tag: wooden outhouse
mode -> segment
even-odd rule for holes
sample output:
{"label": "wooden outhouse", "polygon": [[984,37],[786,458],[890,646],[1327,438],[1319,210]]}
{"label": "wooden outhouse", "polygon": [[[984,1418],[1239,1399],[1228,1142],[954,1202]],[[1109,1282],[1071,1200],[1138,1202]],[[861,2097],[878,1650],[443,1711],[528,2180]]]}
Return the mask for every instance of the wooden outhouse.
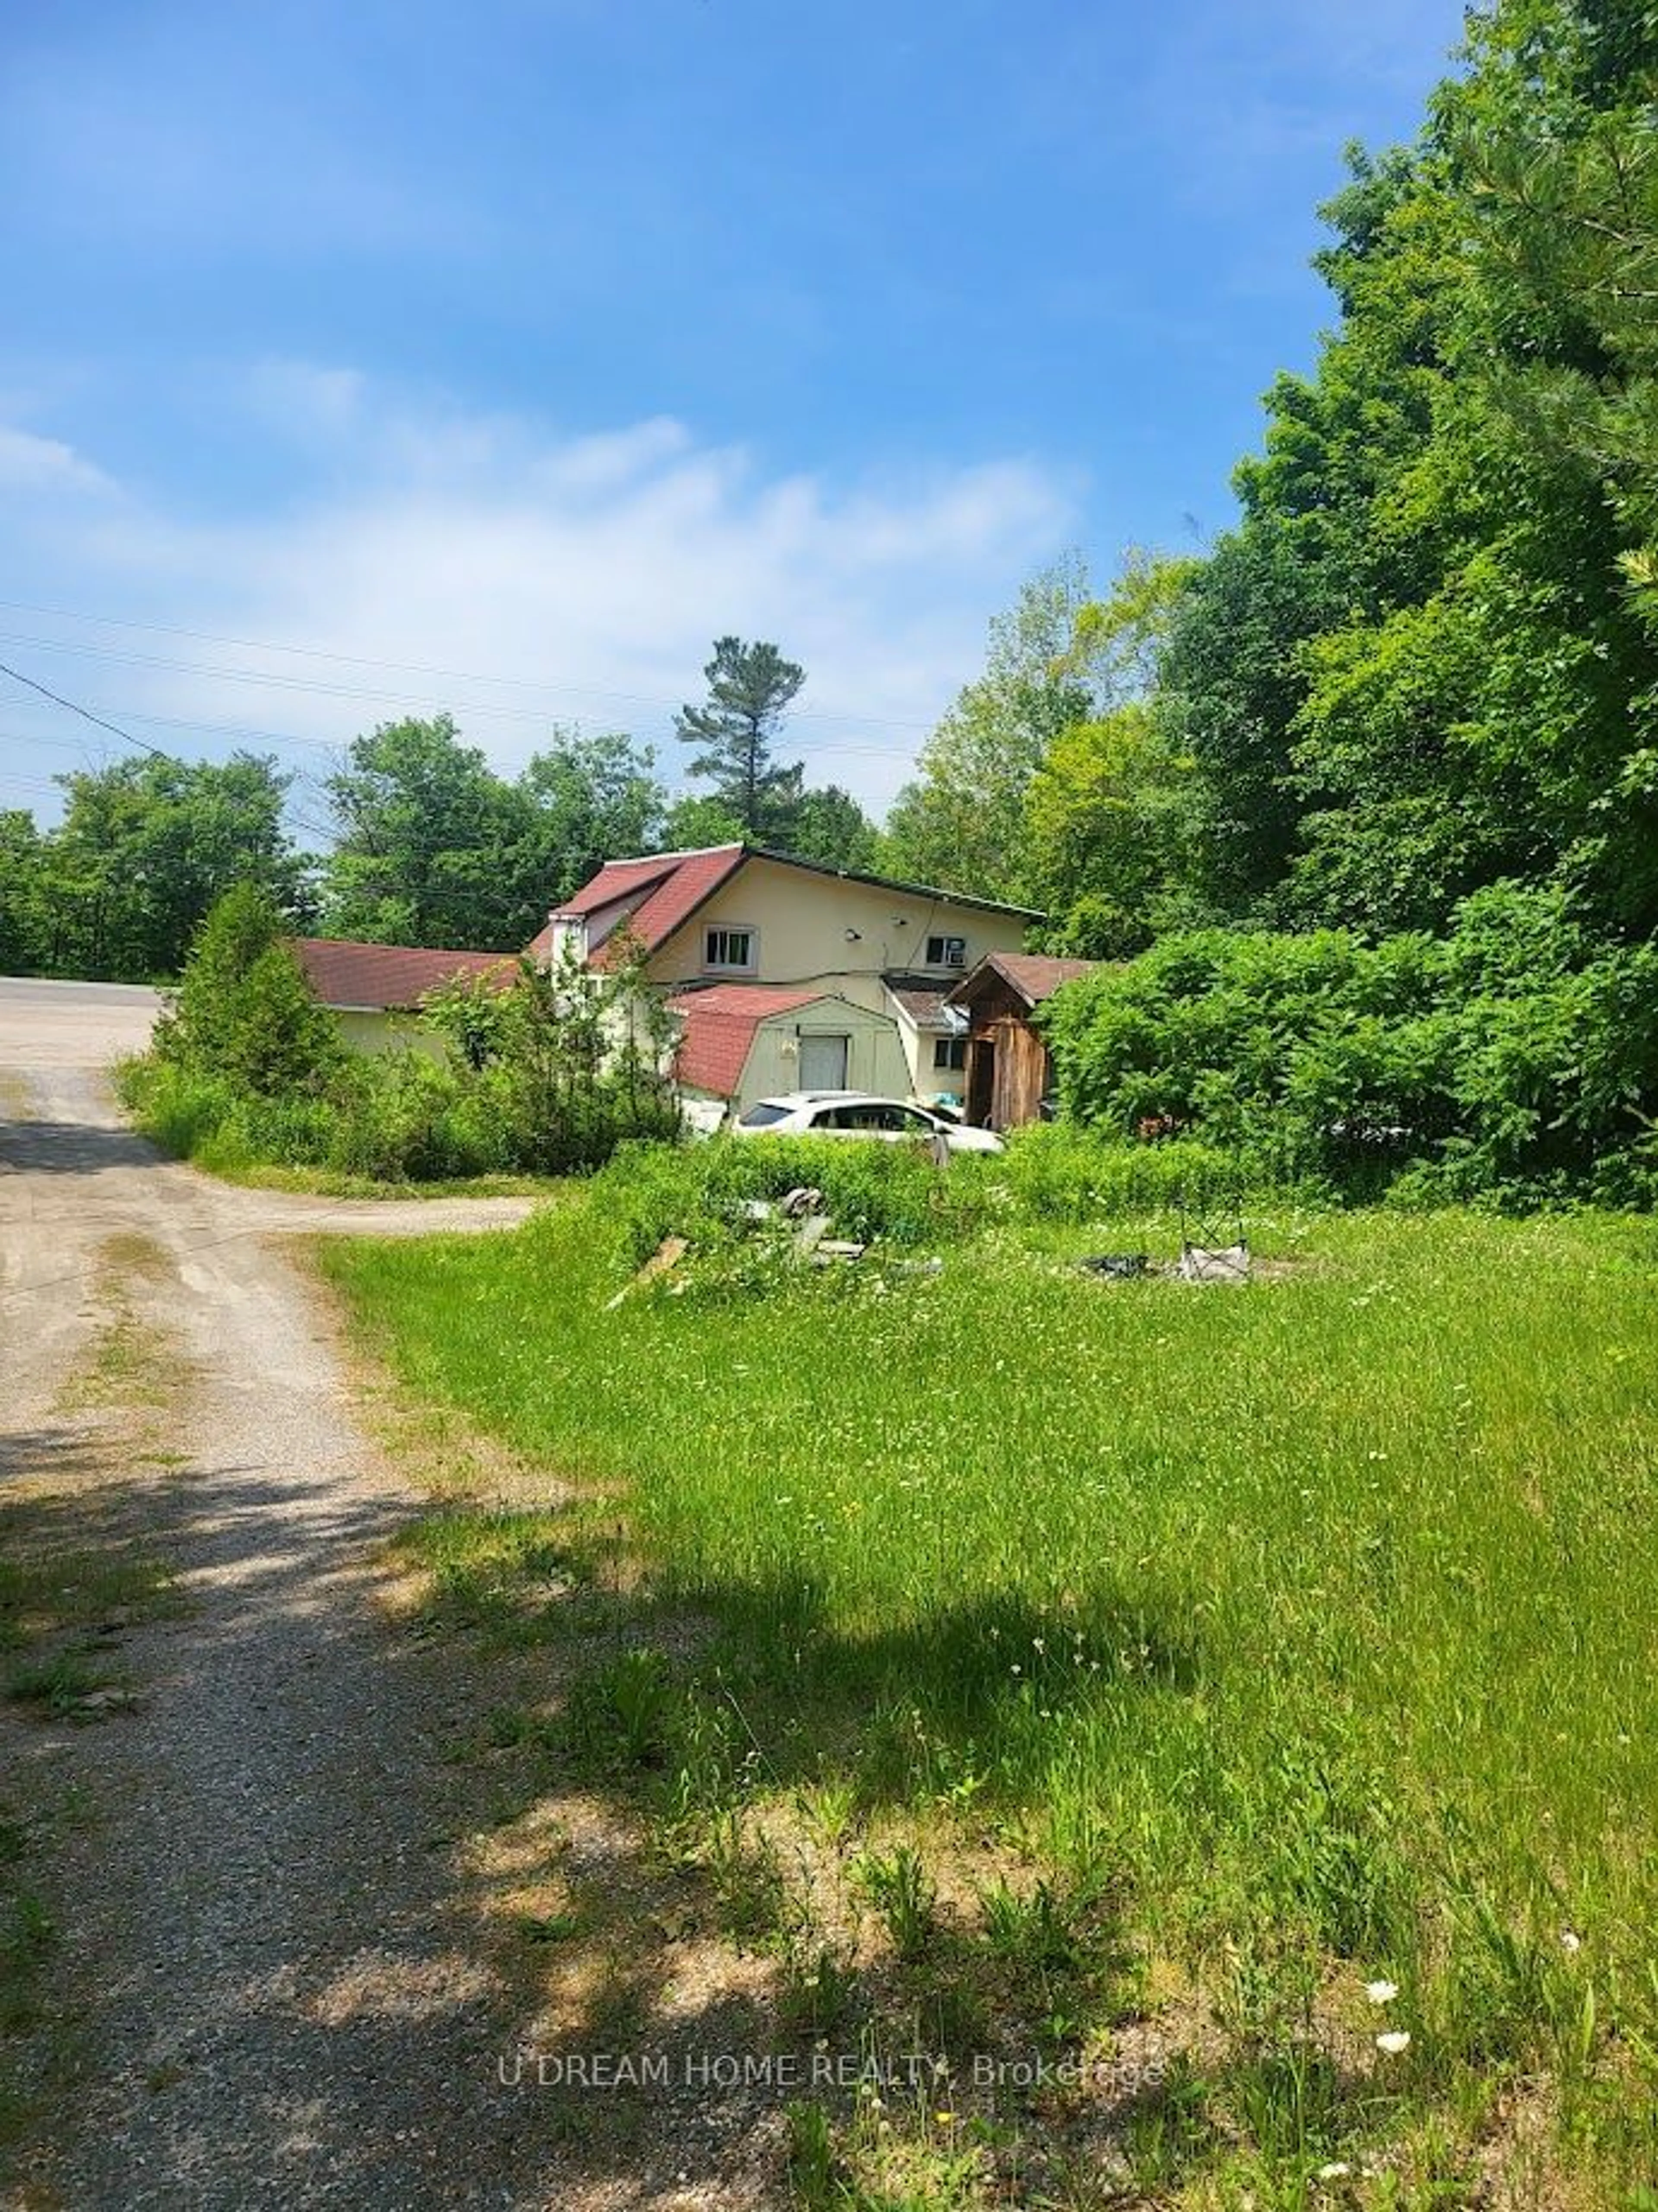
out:
{"label": "wooden outhouse", "polygon": [[973,1125],[1003,1130],[1038,1120],[1053,1084],[1052,1056],[1029,1019],[1031,1012],[1064,983],[1090,971],[1099,963],[1089,961],[993,951],[949,994],[946,1003],[962,1011],[968,1021],[964,1118]]}

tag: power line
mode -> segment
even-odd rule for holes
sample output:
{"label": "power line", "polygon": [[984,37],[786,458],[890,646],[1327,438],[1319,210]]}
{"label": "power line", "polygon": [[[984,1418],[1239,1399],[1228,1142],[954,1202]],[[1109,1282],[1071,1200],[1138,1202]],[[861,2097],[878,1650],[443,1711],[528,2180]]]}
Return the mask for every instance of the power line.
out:
{"label": "power line", "polygon": [[[162,762],[177,763],[177,757],[166,752],[100,714],[52,690],[5,663],[0,663],[0,675],[4,675],[68,711]],[[316,836],[331,839],[335,831],[290,809],[286,809],[295,826]],[[49,791],[55,787],[52,782],[9,775],[5,780],[15,787],[27,787]]]}
{"label": "power line", "polygon": [[[251,726],[210,722],[194,718],[169,716],[128,709],[128,718],[149,726],[198,731],[255,744],[301,746],[341,757],[349,749],[341,741]],[[865,757],[914,760],[911,749],[828,742],[816,748],[817,753],[835,752]],[[540,714],[522,710],[462,705],[461,712],[470,717],[473,711],[528,721],[541,721]],[[799,750],[811,757],[815,749],[808,744]]]}
{"label": "power line", "polygon": [[[0,662],[0,673],[48,701],[160,761],[179,764],[178,757],[155,746],[111,719],[49,688],[4,662]],[[305,816],[285,799],[284,810],[295,828],[331,842],[337,830]],[[9,779],[14,787],[52,790],[55,785],[44,780],[15,776]],[[337,753],[340,750],[322,740],[293,737],[289,741]],[[192,730],[214,729],[216,726],[173,721],[170,726]],[[129,718],[167,725],[169,719],[136,714]],[[264,732],[266,742],[283,742],[280,733]],[[41,742],[61,748],[64,741],[48,739],[20,741]],[[256,737],[262,733],[243,732]]]}
{"label": "power line", "polygon": [[[419,713],[425,701],[391,698],[386,692],[357,686],[310,683],[296,678],[108,651],[101,647],[4,634],[0,642],[69,653],[113,664],[206,678],[214,681],[304,696],[368,702],[382,712]],[[311,737],[301,733],[265,730],[133,712],[129,718],[159,726],[198,730],[269,744],[297,745],[334,753],[341,750],[337,741]],[[798,750],[809,758],[831,753],[870,758],[913,760],[913,749],[828,738],[802,743]],[[542,725],[550,718],[547,708],[510,706],[482,700],[459,700],[455,703],[462,718],[488,717],[522,724]]]}
{"label": "power line", "polygon": [[[102,627],[135,629],[151,634],[367,669],[383,669],[454,682],[487,684],[520,690],[568,694],[675,710],[684,702],[664,695],[641,694],[583,683],[559,676],[537,679],[453,669],[264,640],[256,640],[130,618],[100,616],[0,598],[0,608]],[[327,685],[308,685],[298,679],[278,676],[240,678],[237,672],[140,655],[124,655],[108,647],[79,646],[64,641],[11,639],[45,648],[75,653],[183,672],[208,673],[331,696],[372,697],[374,693]],[[790,720],[817,720],[914,732],[929,732],[932,724],[896,718],[806,708],[793,709]]]}
{"label": "power line", "polygon": [[52,702],[159,759],[167,760],[172,757],[104,717],[71,700],[64,697],[6,664],[0,662],[0,675],[7,676]]}

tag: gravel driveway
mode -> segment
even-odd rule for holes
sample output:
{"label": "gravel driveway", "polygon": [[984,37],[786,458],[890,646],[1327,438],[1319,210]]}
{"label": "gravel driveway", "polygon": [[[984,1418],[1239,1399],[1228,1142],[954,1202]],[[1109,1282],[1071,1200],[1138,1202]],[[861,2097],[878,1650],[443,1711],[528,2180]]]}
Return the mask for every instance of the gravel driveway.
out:
{"label": "gravel driveway", "polygon": [[[96,1064],[141,1040],[154,1002],[69,986],[0,986],[0,1499],[62,1496],[65,1468],[97,1465],[100,1499],[174,1562],[186,1607],[172,1617],[114,1623],[109,1645],[138,1703],[91,1726],[3,1715],[0,1739],[12,1802],[80,1808],[52,1856],[64,1936],[54,1970],[76,2016],[46,2138],[25,2147],[3,2201],[17,2207],[542,2206],[551,2201],[533,2101],[498,2086],[495,2055],[512,2038],[456,1888],[441,1754],[466,1716],[439,1662],[392,1633],[373,1607],[376,1546],[415,1505],[356,1425],[327,1319],[271,1232],[368,1227],[401,1232],[516,1222],[523,1201],[347,1206],[239,1192],[163,1160],[121,1127]],[[171,1381],[145,1413],[76,1401],[76,1382],[108,1322],[113,1267],[124,1311],[164,1346]]]}

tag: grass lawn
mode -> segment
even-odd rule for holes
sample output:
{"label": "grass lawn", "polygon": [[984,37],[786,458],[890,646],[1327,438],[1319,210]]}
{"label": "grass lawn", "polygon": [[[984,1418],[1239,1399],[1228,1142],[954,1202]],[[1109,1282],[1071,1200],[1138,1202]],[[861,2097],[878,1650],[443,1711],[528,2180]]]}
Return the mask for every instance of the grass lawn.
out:
{"label": "grass lawn", "polygon": [[[1630,1218],[1252,1213],[1267,1277],[1241,1289],[1094,1280],[1071,1264],[1081,1249],[1173,1249],[1168,1220],[1042,1233],[1002,1225],[945,1249],[935,1275],[871,1259],[854,1270],[659,1283],[607,1307],[631,1266],[602,1204],[577,1201],[504,1240],[331,1246],[321,1261],[406,1380],[577,1484],[580,1509],[492,1516],[452,1505],[416,1535],[435,1598],[484,1634],[530,1635],[550,1550],[620,1545],[642,1568],[634,1619],[671,1607],[710,1625],[705,1641],[635,1652],[591,1688],[623,1740],[634,1710],[639,1786],[659,1808],[737,1809],[762,1829],[768,1808],[841,1806],[849,1874],[896,1960],[932,1954],[932,1996],[975,1987],[973,1955],[1024,1960],[1031,2033],[1057,2054],[1104,2053],[1163,2023],[1151,2086],[1113,2110],[1113,2150],[1132,2202],[1658,2204],[1658,1614],[1652,1582],[1658,1482],[1658,1227]],[[857,2112],[797,2112],[795,2191],[804,2203],[979,2203],[992,2150],[928,2140],[907,2180]],[[958,2057],[998,2028],[983,2004],[928,2015]],[[698,1762],[722,1728],[744,1753],[708,1781]],[[975,1850],[995,1881],[957,1878]]]}

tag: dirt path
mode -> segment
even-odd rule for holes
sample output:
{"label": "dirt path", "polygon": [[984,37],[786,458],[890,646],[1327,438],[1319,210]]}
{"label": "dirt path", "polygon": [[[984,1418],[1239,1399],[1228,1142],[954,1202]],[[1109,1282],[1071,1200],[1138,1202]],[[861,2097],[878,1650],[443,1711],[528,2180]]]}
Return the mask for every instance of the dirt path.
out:
{"label": "dirt path", "polygon": [[[54,1850],[53,1887],[67,1905],[53,1974],[76,2009],[49,2138],[25,2148],[7,2203],[36,2207],[540,2206],[550,2202],[534,2102],[499,2087],[495,2057],[511,2031],[452,1896],[442,1753],[465,1716],[440,1667],[389,1635],[372,1607],[375,1546],[414,1505],[356,1428],[327,1322],[270,1232],[363,1227],[403,1233],[518,1220],[523,1204],[374,1207],[244,1194],[165,1162],[121,1127],[80,1037],[41,1040],[35,1010],[31,1035],[0,1034],[0,1497],[73,1516],[78,1469],[90,1486],[81,1540],[144,1534],[175,1567],[184,1607],[168,1617],[112,1620],[107,1645],[139,1703],[91,1725],[6,1715],[0,1727],[7,1795],[27,1806],[76,1808]],[[112,1315],[147,1347],[137,1373],[100,1403],[76,1391]]]}

